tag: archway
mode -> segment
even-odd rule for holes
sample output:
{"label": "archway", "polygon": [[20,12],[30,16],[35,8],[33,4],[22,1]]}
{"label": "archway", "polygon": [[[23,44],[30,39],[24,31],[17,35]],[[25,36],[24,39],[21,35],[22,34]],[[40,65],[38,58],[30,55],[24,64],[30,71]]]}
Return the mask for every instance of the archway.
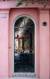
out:
{"label": "archway", "polygon": [[26,16],[23,16],[19,17],[16,21],[14,25],[14,72],[35,72],[35,27],[34,23],[32,19]]}

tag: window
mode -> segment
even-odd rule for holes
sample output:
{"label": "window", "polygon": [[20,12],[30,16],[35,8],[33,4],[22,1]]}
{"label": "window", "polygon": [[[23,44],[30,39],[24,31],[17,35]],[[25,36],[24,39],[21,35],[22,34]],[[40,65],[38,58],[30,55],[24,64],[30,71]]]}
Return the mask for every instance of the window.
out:
{"label": "window", "polygon": [[16,20],[14,27],[14,72],[34,72],[35,68],[34,64],[35,66],[35,48],[34,44],[35,42],[34,37],[35,39],[34,35],[35,37],[35,30],[34,23],[29,17],[25,16],[21,17],[20,18]]}

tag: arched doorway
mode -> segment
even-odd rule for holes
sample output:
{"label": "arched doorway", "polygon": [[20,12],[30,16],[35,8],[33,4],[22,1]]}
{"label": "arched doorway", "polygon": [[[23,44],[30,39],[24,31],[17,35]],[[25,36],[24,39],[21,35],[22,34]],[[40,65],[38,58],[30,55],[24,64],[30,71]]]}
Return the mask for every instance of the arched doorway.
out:
{"label": "arched doorway", "polygon": [[16,21],[14,25],[14,72],[35,72],[35,27],[34,23],[32,19],[26,16],[20,16]]}

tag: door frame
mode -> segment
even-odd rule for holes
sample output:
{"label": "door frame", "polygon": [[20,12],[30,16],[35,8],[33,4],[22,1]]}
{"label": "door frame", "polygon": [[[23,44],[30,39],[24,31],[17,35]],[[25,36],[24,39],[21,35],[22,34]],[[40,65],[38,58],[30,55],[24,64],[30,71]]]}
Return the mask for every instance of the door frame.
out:
{"label": "door frame", "polygon": [[[21,17],[24,17],[25,16],[29,18],[33,21],[34,25],[35,32],[34,39],[35,43],[34,44],[36,48],[36,39],[35,41],[36,37],[36,23],[34,19],[34,17],[33,19],[30,15],[24,14],[26,15],[22,15],[16,16],[16,17],[14,21],[13,28],[14,29],[15,22]],[[29,73],[33,75],[34,73],[35,75],[36,69],[36,54],[35,55],[35,72],[28,72],[24,73],[26,72],[22,73],[20,71],[21,76],[23,74],[29,74]],[[13,62],[13,66],[12,67],[14,73],[14,60]],[[15,75],[20,74],[18,72],[16,73],[13,74]],[[14,59],[14,52],[13,54],[13,61]],[[35,52],[36,53],[36,49]]]}
{"label": "door frame", "polygon": [[[29,13],[29,15],[26,11],[23,15],[21,11],[21,14],[16,14],[14,19],[13,20],[12,24],[10,24],[10,32],[12,28],[12,31],[13,35],[11,39],[11,40],[8,41],[13,42],[14,42],[14,25],[17,19],[22,16],[26,16],[30,18],[34,23],[35,27],[34,25],[35,29],[35,72],[31,73],[26,72],[28,73],[14,73],[14,48],[13,50],[14,47],[12,49],[11,42],[9,46],[10,47],[9,52],[9,63],[10,61],[9,66],[9,75],[12,76],[16,76],[26,74],[30,75],[28,74],[36,75],[37,73],[37,69],[38,71],[37,66],[38,68],[37,63],[37,43],[38,37],[37,36],[37,32],[40,32],[38,31],[37,30],[38,26],[37,28],[37,20],[35,20],[35,18],[31,17],[35,15],[30,16],[32,15]],[[10,36],[11,38],[11,33]],[[12,44],[14,45],[14,43]],[[23,11],[23,10],[22,9],[22,11]],[[30,12],[30,11],[29,10],[29,12]],[[37,19],[37,16],[36,17]],[[38,47],[39,47],[39,46],[38,45]],[[12,54],[12,52],[13,52],[13,53]],[[13,60],[12,61],[12,59],[13,59]],[[39,61],[38,60],[38,62],[39,62]]]}

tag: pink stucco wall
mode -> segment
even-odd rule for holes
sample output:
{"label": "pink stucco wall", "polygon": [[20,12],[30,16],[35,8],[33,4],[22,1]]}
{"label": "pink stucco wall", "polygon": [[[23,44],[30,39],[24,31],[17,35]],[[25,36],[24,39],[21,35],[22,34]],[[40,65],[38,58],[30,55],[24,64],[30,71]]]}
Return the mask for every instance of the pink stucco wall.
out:
{"label": "pink stucco wall", "polygon": [[9,19],[8,12],[9,14],[8,10],[0,10],[0,77],[8,76],[8,17]]}
{"label": "pink stucco wall", "polygon": [[[5,9],[0,10],[0,77],[4,77],[8,76],[8,73],[11,77],[13,75],[13,71],[11,67],[12,67],[12,62],[13,48],[13,26],[15,22],[17,16],[22,15],[28,15],[32,16],[34,23],[35,21],[35,25],[36,33],[35,31],[36,35],[36,40],[35,38],[36,42],[36,45],[35,43],[36,50],[35,48],[36,52],[35,53],[36,57],[35,72],[38,78],[39,76],[40,78],[41,79],[49,79],[49,42],[50,44],[49,35],[50,32],[49,27],[50,29],[49,25],[50,27],[49,20],[50,22],[49,18],[50,20],[49,16],[50,18],[49,11],[50,10],[45,9],[47,10],[43,9],[38,9],[40,10],[36,9],[31,8],[33,9],[29,8],[29,9],[24,8],[26,9],[22,8],[24,9],[18,9],[4,10]],[[45,28],[42,24],[44,20],[45,21],[47,22],[47,26]]]}
{"label": "pink stucco wall", "polygon": [[[40,79],[49,79],[49,40],[50,42],[49,37],[49,10],[40,10]],[[45,25],[44,27],[42,23],[44,22],[47,22],[47,26],[45,28]]]}

